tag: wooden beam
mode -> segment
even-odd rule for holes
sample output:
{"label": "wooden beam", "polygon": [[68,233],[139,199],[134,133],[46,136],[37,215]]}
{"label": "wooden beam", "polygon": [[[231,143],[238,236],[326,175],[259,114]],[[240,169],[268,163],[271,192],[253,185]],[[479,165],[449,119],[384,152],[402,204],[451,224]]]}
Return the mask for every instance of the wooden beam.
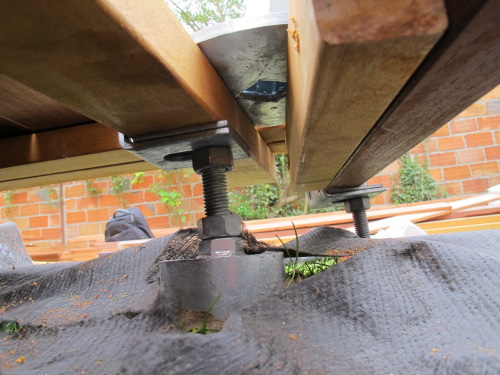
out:
{"label": "wooden beam", "polygon": [[88,118],[67,108],[59,103],[21,84],[10,78],[0,74],[0,95],[2,99],[0,102],[0,115],[6,119],[27,129],[33,132],[69,125],[80,124],[78,123],[89,122]]}
{"label": "wooden beam", "polygon": [[99,177],[103,177],[115,174],[126,173],[155,169],[157,168],[121,148],[116,132],[100,124],[88,124],[78,126],[0,140],[0,148],[3,156],[0,161],[0,190],[9,190],[26,187]]}
{"label": "wooden beam", "polygon": [[496,0],[446,0],[449,22],[448,30],[389,108],[329,185],[333,187],[344,187],[359,186],[434,132],[500,83],[500,28],[497,23],[500,12],[500,2]]}
{"label": "wooden beam", "polygon": [[134,136],[226,119],[239,135],[249,145],[252,180],[256,183],[275,179],[273,155],[203,54],[162,0],[139,2],[132,0],[68,0],[55,5],[49,1],[37,2],[36,6],[29,0],[2,3],[4,19],[0,25],[0,42],[2,49],[0,72],[84,115],[129,136]]}
{"label": "wooden beam", "polygon": [[440,37],[447,25],[445,8],[442,0],[366,1],[336,0],[291,0],[290,8],[288,56],[289,62],[287,108],[287,144],[289,155],[292,187],[299,191],[325,188],[360,143]]}

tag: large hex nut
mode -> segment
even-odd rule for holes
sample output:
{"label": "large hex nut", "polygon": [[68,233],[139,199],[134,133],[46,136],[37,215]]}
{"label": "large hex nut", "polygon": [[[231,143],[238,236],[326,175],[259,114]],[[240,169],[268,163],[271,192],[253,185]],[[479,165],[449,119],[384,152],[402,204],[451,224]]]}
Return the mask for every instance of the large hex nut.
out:
{"label": "large hex nut", "polygon": [[224,238],[206,239],[201,241],[199,245],[199,257],[212,256],[217,256],[244,255],[244,250],[243,252],[244,246],[243,239],[240,237],[226,237]]}
{"label": "large hex nut", "polygon": [[241,219],[239,215],[235,214],[226,214],[224,215],[210,215],[199,220],[197,224],[199,236],[201,239],[225,237],[240,237],[242,232],[241,227]]}
{"label": "large hex nut", "polygon": [[352,198],[344,202],[344,208],[347,213],[351,213],[356,211],[367,210],[371,207],[370,202],[370,200],[368,196],[362,196],[358,197]]}
{"label": "large hex nut", "polygon": [[217,146],[212,146],[203,148],[194,151],[192,157],[192,162],[194,171],[199,174],[208,168],[223,168],[227,171],[231,171],[233,168],[233,157],[231,149],[229,147]]}

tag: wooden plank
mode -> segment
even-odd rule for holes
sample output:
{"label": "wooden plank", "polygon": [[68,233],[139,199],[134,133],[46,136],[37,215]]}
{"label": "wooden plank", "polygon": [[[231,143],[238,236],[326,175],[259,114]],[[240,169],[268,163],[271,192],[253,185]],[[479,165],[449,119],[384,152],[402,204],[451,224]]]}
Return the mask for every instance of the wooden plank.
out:
{"label": "wooden plank", "polygon": [[0,102],[0,114],[5,118],[34,132],[63,126],[89,122],[88,118],[33,90],[8,77],[0,74],[0,95],[2,99]]}
{"label": "wooden plank", "polygon": [[429,234],[453,233],[471,231],[487,230],[500,229],[500,222],[493,223],[487,223],[475,224],[460,226],[447,227],[431,229],[424,230]]}
{"label": "wooden plank", "polygon": [[287,106],[287,146],[289,151],[291,182],[296,191],[324,189],[354,151],[406,82],[445,30],[447,22],[444,5],[441,0],[367,1],[335,0],[291,0],[290,8],[288,56],[289,62]]}
{"label": "wooden plank", "polygon": [[0,190],[9,190],[26,187],[37,186],[62,182],[107,176],[117,174],[157,169],[134,155],[122,150],[116,132],[100,124],[89,124],[68,128],[58,129],[35,134],[16,137],[0,140],[0,147],[3,151],[0,163]]}
{"label": "wooden plank", "polygon": [[286,125],[280,125],[276,126],[266,127],[257,128],[257,130],[263,139],[270,149],[273,154],[287,153],[286,142],[285,143],[286,131]]}
{"label": "wooden plank", "polygon": [[449,20],[448,30],[389,108],[380,119],[369,134],[329,185],[333,187],[348,187],[362,184],[438,129],[500,83],[500,27],[498,27],[498,16],[500,12],[500,2],[496,0],[473,0],[469,1],[447,0],[446,4]]}
{"label": "wooden plank", "polygon": [[421,223],[418,224],[419,227],[425,230],[434,229],[444,228],[458,226],[466,226],[480,224],[495,223],[500,224],[500,215],[486,215],[482,216],[457,219],[443,220]]}
{"label": "wooden plank", "polygon": [[252,173],[254,183],[275,180],[274,160],[271,152],[211,65],[164,2],[160,0],[141,2],[133,0],[67,0],[56,5],[42,0],[35,6],[28,0],[2,3],[3,20],[0,26],[0,43],[2,47],[0,66],[2,73],[82,114],[129,136],[133,136],[226,119],[250,147],[251,171],[241,171],[242,175]]}
{"label": "wooden plank", "polygon": [[[449,209],[438,211],[419,213],[388,218],[369,223],[370,234],[375,234],[378,230],[387,228],[393,224],[406,220],[416,223],[420,222],[427,221],[448,215],[454,212],[473,207],[480,206],[484,204],[498,199],[499,195],[491,193],[489,194],[483,194],[453,202],[450,205]],[[347,229],[354,232],[356,228],[350,227]]]}

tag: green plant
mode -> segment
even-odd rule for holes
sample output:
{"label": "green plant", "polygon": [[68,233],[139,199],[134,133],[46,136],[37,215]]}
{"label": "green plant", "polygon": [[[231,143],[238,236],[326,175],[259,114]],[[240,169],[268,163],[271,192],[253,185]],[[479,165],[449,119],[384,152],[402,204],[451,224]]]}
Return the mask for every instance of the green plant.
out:
{"label": "green plant", "polygon": [[130,190],[129,180],[126,178],[122,176],[111,176],[111,178],[112,186],[110,190],[111,194],[117,197],[123,207],[125,208],[127,207],[126,198],[126,191]]}
{"label": "green plant", "polygon": [[59,192],[54,185],[50,185],[48,186],[44,186],[40,193],[41,198],[45,201],[45,205],[46,204],[53,207],[57,207],[60,202],[59,201]]}
{"label": "green plant", "polygon": [[[205,312],[202,327],[200,328],[193,328],[188,332],[203,334],[218,332],[218,330],[216,330],[208,329],[207,324],[208,326],[208,320],[211,313],[211,312],[217,303],[221,296],[221,293],[219,293],[207,311]],[[182,326],[182,321],[180,324],[181,328]]]}
{"label": "green plant", "polygon": [[227,20],[241,17],[245,8],[243,0],[168,0],[172,4],[175,12],[182,23],[189,27],[192,31],[196,31],[214,24],[226,21]]}
{"label": "green plant", "polygon": [[15,333],[19,332],[21,328],[18,322],[2,322],[4,323],[0,323],[0,331],[1,331],[10,335],[14,333]]}
{"label": "green plant", "polygon": [[94,180],[85,180],[87,194],[93,197],[95,197],[100,196],[98,195],[102,193],[102,188],[98,187],[96,187],[92,184],[96,181]]}
{"label": "green plant", "polygon": [[[290,278],[289,282],[288,282],[286,287],[289,287],[293,282],[296,277],[298,269],[297,268],[299,256],[300,246],[299,239],[295,224],[292,221],[292,227],[293,225],[295,235],[296,247],[295,260],[290,263],[286,266],[285,267],[285,272]],[[281,239],[281,238],[277,236],[277,237],[282,244],[288,256],[288,258],[292,258],[285,244]]]}
{"label": "green plant", "polygon": [[176,177],[181,177],[178,174],[183,172],[177,171],[164,172],[160,172],[158,176],[161,182],[152,185],[147,191],[154,194],[157,196],[171,218],[173,225],[180,226],[185,225],[186,221],[185,210],[183,204],[183,194],[176,190],[167,187],[174,185]]}
{"label": "green plant", "polygon": [[134,176],[131,181],[132,184],[142,183],[144,180],[143,175],[144,177],[144,172],[138,172],[134,173]]}
{"label": "green plant", "polygon": [[13,203],[13,199],[14,195],[16,192],[16,190],[10,190],[5,193],[4,200],[5,214],[10,218],[11,218],[16,215],[15,214],[14,210],[16,206]]}
{"label": "green plant", "polygon": [[412,159],[411,154],[407,153],[402,156],[401,161],[402,165],[399,174],[399,180],[397,185],[393,187],[393,191],[391,195],[392,201],[397,204],[417,202],[435,199],[442,197],[447,197],[446,192],[439,188],[436,181],[429,172],[429,161],[428,157],[421,163],[417,157]]}
{"label": "green plant", "polygon": [[311,210],[307,208],[305,196],[294,194],[291,189],[289,171],[287,165],[287,157],[283,154],[275,155],[275,159],[277,174],[277,184],[263,184],[233,189],[229,192],[230,207],[231,211],[241,216],[243,220],[250,220],[298,215],[310,213],[328,212],[337,210],[337,207],[331,207],[324,209],[319,209]]}

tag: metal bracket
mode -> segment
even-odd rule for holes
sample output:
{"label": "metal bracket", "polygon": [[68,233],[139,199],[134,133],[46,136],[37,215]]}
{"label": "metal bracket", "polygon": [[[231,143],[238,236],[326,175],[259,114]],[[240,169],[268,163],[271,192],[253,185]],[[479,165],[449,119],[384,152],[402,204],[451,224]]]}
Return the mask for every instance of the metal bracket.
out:
{"label": "metal bracket", "polygon": [[334,205],[344,203],[344,202],[354,198],[366,196],[370,198],[370,199],[386,191],[382,184],[375,184],[373,185],[363,185],[358,187],[346,188],[329,188],[322,190],[308,192],[309,203],[311,208],[325,208]]}
{"label": "metal bracket", "polygon": [[232,128],[227,121],[220,121],[212,123],[198,125],[135,137],[128,137],[119,132],[119,140],[122,148],[133,153],[152,164],[163,170],[168,170],[186,168],[192,168],[192,152],[198,149],[211,146],[225,146],[230,148],[233,154],[234,159],[244,159],[249,157],[249,147],[245,142]]}

